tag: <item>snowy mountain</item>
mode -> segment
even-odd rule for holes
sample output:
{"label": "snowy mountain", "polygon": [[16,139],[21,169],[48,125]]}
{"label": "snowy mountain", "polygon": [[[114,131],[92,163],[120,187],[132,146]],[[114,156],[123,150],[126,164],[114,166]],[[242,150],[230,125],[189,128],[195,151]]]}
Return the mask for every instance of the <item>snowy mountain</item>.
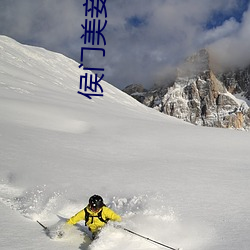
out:
{"label": "snowy mountain", "polygon": [[249,69],[229,71],[223,73],[214,71],[209,52],[204,49],[188,58],[178,69],[176,79],[170,87],[167,85],[157,86],[148,91],[141,91],[137,89],[133,92],[133,85],[127,87],[123,90],[147,106],[152,107],[164,113],[184,120],[193,124],[214,127],[244,129],[248,130],[250,126],[250,109],[248,105],[249,89],[250,84],[249,79]]}
{"label": "snowy mountain", "polygon": [[210,250],[214,249],[227,250],[235,249],[248,250],[250,245],[249,234],[250,196],[249,145],[250,134],[242,131],[215,129],[195,126],[165,115],[138,102],[131,97],[104,81],[100,81],[104,91],[104,97],[95,97],[91,100],[77,93],[79,86],[79,77],[84,71],[78,68],[78,64],[62,55],[39,48],[22,45],[8,37],[0,36],[0,194],[1,228],[0,245],[1,249],[54,249],[111,250],[164,249],[158,245],[114,227],[110,224],[102,231],[99,238],[92,243],[85,235],[86,229],[83,222],[67,231],[62,239],[49,239],[35,220],[39,220],[52,229],[59,223],[64,223],[58,216],[69,218],[85,206],[90,196],[95,193],[102,195],[106,204],[123,217],[122,226],[174,248],[180,247],[186,250]]}

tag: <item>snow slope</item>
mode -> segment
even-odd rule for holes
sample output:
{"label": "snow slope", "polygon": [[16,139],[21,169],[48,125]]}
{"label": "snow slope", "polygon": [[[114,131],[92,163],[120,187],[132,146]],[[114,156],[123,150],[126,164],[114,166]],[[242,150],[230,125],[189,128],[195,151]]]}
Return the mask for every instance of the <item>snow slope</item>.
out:
{"label": "snow slope", "polygon": [[2,216],[0,227],[0,249],[47,249],[134,250],[141,249],[146,250],[163,249],[157,245],[109,225],[102,232],[99,239],[91,244],[88,237],[84,236],[84,224],[70,228],[63,239],[50,239],[36,222],[38,220],[53,228],[59,220],[58,215],[67,218],[79,211],[87,204],[89,196],[96,193],[102,195],[107,205],[113,209],[123,217],[122,225],[131,230],[172,247],[180,247],[186,250],[209,250],[216,249],[225,250],[250,250],[250,200],[250,183],[249,148],[250,136],[248,132],[197,127],[160,113],[144,106],[106,82],[101,82],[104,92],[104,97],[95,97],[90,100],[78,94],[79,77],[82,72],[77,63],[61,55],[39,48],[22,45],[7,37],[0,36],[0,208]]}

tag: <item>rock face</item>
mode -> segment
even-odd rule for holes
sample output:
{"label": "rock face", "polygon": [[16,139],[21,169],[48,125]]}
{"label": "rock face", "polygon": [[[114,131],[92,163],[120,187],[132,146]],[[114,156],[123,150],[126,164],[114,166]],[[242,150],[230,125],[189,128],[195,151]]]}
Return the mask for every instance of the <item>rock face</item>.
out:
{"label": "rock face", "polygon": [[165,86],[155,87],[148,91],[141,88],[140,90],[130,94],[138,100],[148,106],[156,109],[166,114],[179,118],[197,125],[216,127],[243,129],[250,128],[250,110],[246,102],[237,98],[232,94],[240,93],[245,95],[245,97],[250,97],[249,84],[250,69],[224,73],[217,76],[211,69],[208,50],[203,49],[196,54],[188,58],[180,67],[177,71],[177,77],[173,84],[169,87]]}
{"label": "rock face", "polygon": [[228,70],[228,71],[221,74],[218,74],[218,79],[224,83],[226,87],[229,92],[234,94],[241,93],[249,100],[250,100],[250,66],[249,66],[244,69]]}
{"label": "rock face", "polygon": [[124,92],[132,96],[137,100],[138,100],[138,101],[143,103],[144,99],[144,96],[147,91],[143,86],[144,85],[138,84],[132,84],[130,85],[129,85],[123,89]]}

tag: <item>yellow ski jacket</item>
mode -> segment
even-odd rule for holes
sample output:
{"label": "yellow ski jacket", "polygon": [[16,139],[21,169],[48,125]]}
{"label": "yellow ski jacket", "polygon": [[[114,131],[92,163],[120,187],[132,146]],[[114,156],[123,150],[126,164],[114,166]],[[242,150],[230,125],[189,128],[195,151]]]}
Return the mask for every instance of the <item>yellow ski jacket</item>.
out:
{"label": "yellow ski jacket", "polygon": [[[85,221],[86,224],[92,233],[95,233],[107,223],[103,222],[109,220],[121,222],[121,217],[112,210],[109,208],[105,206],[103,206],[99,211],[95,212],[91,211],[88,207],[85,208],[89,214],[89,216],[88,221]],[[67,224],[69,224],[73,225],[82,220],[85,220],[85,210],[83,209],[73,216],[67,221]],[[101,217],[103,220],[105,221],[103,221],[98,218],[98,216],[100,213],[101,210]]]}

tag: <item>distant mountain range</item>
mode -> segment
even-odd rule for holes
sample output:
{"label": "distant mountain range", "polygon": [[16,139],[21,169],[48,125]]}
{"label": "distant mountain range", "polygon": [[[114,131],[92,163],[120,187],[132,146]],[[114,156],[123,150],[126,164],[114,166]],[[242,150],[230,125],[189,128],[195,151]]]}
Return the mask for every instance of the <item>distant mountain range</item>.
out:
{"label": "distant mountain range", "polygon": [[185,60],[176,71],[176,77],[172,84],[166,84],[156,85],[148,90],[143,87],[143,85],[133,84],[126,87],[123,91],[132,96],[140,102],[159,111],[197,125],[216,127],[242,129],[249,129],[250,125],[250,64],[248,67],[229,70],[219,71],[212,62],[208,50],[203,49]]}

